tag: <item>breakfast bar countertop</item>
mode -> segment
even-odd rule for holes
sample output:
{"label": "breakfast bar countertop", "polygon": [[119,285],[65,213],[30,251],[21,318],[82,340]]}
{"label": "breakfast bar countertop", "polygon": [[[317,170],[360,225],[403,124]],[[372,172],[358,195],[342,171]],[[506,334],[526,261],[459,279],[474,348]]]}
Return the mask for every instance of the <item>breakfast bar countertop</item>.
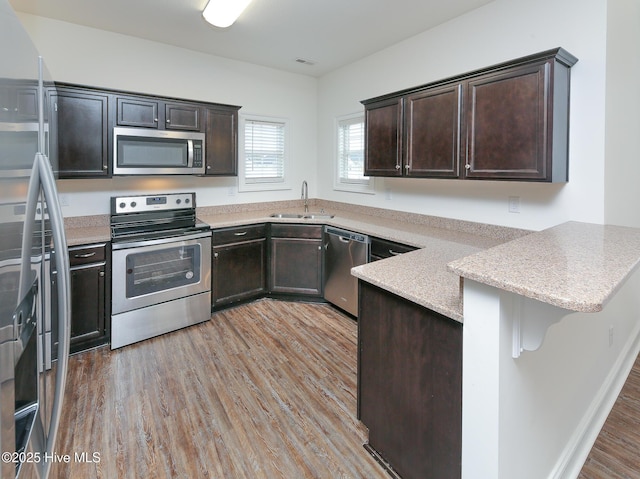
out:
{"label": "breakfast bar countertop", "polygon": [[452,261],[447,265],[450,271],[460,276],[569,310],[581,312],[599,312],[640,262],[640,229],[628,227],[574,222],[567,222]]}

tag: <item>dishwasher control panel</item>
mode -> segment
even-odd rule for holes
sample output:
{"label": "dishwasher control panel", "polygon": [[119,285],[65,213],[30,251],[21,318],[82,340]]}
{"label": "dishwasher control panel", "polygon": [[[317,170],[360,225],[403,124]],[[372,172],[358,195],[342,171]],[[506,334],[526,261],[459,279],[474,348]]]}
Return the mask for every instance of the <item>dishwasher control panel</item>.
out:
{"label": "dishwasher control panel", "polygon": [[366,243],[370,242],[368,236],[357,233],[351,232],[346,230],[338,229],[330,227],[326,227],[325,231],[327,234],[331,234],[335,235],[351,240]]}

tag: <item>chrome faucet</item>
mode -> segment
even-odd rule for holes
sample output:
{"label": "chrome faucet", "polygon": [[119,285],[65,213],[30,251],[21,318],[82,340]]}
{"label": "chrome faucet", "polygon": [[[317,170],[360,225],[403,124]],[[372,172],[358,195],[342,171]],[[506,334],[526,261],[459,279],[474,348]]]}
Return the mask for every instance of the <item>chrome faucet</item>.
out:
{"label": "chrome faucet", "polygon": [[305,179],[302,183],[301,199],[305,200],[304,201],[304,210],[305,214],[308,213],[308,185],[306,180]]}

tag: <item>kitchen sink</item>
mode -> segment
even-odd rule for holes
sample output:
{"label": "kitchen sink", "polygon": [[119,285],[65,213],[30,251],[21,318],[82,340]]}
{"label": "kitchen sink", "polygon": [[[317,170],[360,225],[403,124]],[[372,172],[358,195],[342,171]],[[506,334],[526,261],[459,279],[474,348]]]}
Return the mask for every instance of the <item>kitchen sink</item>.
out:
{"label": "kitchen sink", "polygon": [[329,219],[334,218],[335,215],[320,213],[314,214],[316,213],[313,214],[305,214],[302,218],[309,219]]}
{"label": "kitchen sink", "polygon": [[301,214],[285,213],[274,213],[270,215],[270,217],[277,218],[302,218],[305,216]]}
{"label": "kitchen sink", "polygon": [[285,213],[273,213],[269,216],[273,218],[288,219],[313,219],[317,220],[328,219],[334,218],[335,215],[324,213],[309,213],[305,214]]}

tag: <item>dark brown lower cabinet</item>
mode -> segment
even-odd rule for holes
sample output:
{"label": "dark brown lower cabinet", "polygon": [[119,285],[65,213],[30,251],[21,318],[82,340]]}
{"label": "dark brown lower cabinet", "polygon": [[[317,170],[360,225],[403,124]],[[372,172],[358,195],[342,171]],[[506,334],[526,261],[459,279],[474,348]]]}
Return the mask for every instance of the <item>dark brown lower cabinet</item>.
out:
{"label": "dark brown lower cabinet", "polygon": [[70,349],[72,353],[77,352],[107,343],[109,339],[109,328],[107,319],[109,299],[108,292],[110,288],[108,261],[107,244],[92,245],[69,248],[71,291],[71,334]]}
{"label": "dark brown lower cabinet", "polygon": [[212,269],[212,308],[214,308],[261,296],[266,292],[266,225],[254,225],[246,227],[238,227],[215,230],[213,234]]}
{"label": "dark brown lower cabinet", "polygon": [[322,241],[323,227],[316,225],[297,225],[271,224],[269,289],[271,293],[278,293],[317,297],[321,297],[323,293],[323,245]]}
{"label": "dark brown lower cabinet", "polygon": [[358,417],[369,429],[368,449],[385,462],[404,479],[452,479],[461,477],[462,404],[462,324],[360,280],[359,287],[358,349]]}

